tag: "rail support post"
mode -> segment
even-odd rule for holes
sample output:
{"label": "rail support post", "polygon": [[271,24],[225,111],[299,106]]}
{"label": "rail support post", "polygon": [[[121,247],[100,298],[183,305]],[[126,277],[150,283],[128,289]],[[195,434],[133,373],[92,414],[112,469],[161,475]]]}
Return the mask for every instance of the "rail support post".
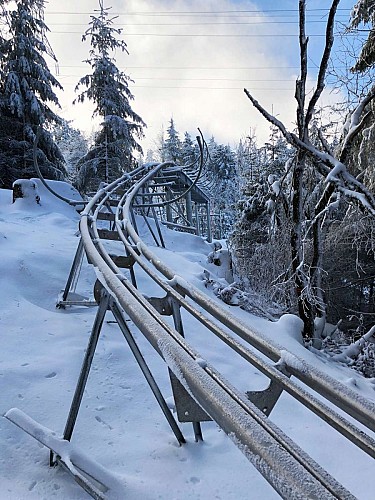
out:
{"label": "rail support post", "polygon": [[[192,422],[193,426],[195,440],[196,442],[203,441],[202,431],[200,421],[210,421],[211,419],[197,403],[190,396],[174,374],[169,369],[171,383],[176,405],[177,413],[180,421],[188,421]],[[179,302],[171,297],[168,297],[171,305],[173,321],[176,331],[184,338],[184,333]]]}
{"label": "rail support post", "polygon": [[170,410],[142,354],[131,333],[125,321],[119,308],[115,302],[111,299],[110,304],[110,308],[130,348],[132,353],[136,360],[163,413],[166,418],[180,445],[186,443],[185,439],[172,415]]}
{"label": "rail support post", "polygon": [[[85,354],[80,373],[71,405],[64,431],[63,435],[63,439],[70,441],[72,436],[87,381],[101,330],[104,319],[109,303],[109,297],[108,293],[103,291],[101,295],[101,299],[99,305],[92,329],[88,344]],[[50,465],[54,465],[56,463],[53,452],[51,450],[50,457]]]}
{"label": "rail support post", "polygon": [[212,230],[211,226],[210,209],[210,204],[208,201],[206,205],[207,223],[207,240],[208,242],[212,242]]}

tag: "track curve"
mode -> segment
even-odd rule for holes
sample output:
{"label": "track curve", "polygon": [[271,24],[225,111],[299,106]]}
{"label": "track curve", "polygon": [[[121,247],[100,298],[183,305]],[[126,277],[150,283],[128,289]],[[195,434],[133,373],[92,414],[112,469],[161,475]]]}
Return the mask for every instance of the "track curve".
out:
{"label": "track curve", "polygon": [[[83,245],[88,258],[95,268],[99,282],[110,297],[118,314],[125,312],[164,360],[186,390],[199,405],[228,435],[283,498],[355,498],[268,419],[265,412],[234,387],[210,364],[201,362],[202,357],[163,317],[160,313],[124,275],[109,254],[101,238],[97,223],[99,215],[109,201],[117,200],[114,220],[117,237],[124,245],[125,251],[154,281],[168,298],[196,319],[247,361],[255,366],[273,382],[333,427],[369,455],[375,458],[375,441],[335,409],[339,408],[371,431],[375,431],[375,405],[347,387],[293,356],[285,356],[285,349],[245,325],[191,284],[184,281],[144,243],[137,232],[134,216],[137,206],[145,207],[144,194],[161,174],[166,176],[176,171],[176,167],[168,162],[141,168],[129,173],[102,189],[89,201],[81,215],[80,228]],[[159,205],[153,199],[149,207]],[[305,390],[298,381],[306,385]],[[236,336],[246,343],[239,342]],[[293,381],[291,375],[298,380]]]}

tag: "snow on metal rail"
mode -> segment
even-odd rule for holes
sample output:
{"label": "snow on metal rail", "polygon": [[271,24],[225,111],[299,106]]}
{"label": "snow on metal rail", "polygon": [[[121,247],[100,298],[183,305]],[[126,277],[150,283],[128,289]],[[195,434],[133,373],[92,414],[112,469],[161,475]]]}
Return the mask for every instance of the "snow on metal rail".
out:
{"label": "snow on metal rail", "polygon": [[[146,299],[124,276],[107,253],[100,239],[96,223],[97,215],[105,201],[124,183],[120,181],[109,186],[92,199],[83,212],[80,226],[83,244],[88,258],[96,268],[98,279],[116,303],[122,308],[165,361],[186,390],[203,409],[230,437],[282,497],[287,498],[312,498],[318,495],[324,498],[354,498],[349,492],[316,463],[267,418],[265,413],[225,380],[210,364],[200,362],[201,357],[158,313]],[[326,421],[371,456],[375,458],[375,441],[315,397],[288,378],[292,374],[369,428],[374,430],[374,405],[359,396],[353,391],[319,372],[314,368],[290,355],[286,356],[282,348],[241,323],[194,287],[178,277],[175,272],[154,255],[137,234],[133,221],[134,200],[145,186],[162,172],[167,174],[169,164],[160,164],[142,172],[143,176],[125,191],[118,203],[115,217],[118,236],[123,242],[127,251],[148,274],[175,300],[191,314],[243,357],[299,401]],[[268,356],[271,361],[283,361],[284,369],[280,371],[271,363],[267,363],[224,331],[223,326],[229,327],[231,331]],[[164,281],[150,266],[149,262],[168,279]],[[200,309],[185,300],[186,294]]]}
{"label": "snow on metal rail", "polygon": [[[76,257],[84,250],[89,262],[94,266],[100,286],[96,286],[96,298],[99,305],[63,436],[59,439],[17,409],[10,410],[4,416],[51,449],[51,464],[60,463],[68,469],[75,479],[93,498],[104,499],[108,490],[116,487],[115,482],[111,476],[71,447],[70,442],[106,309],[111,309],[158,402],[179,442],[183,443],[184,439],[138,349],[123,317],[124,311],[165,361],[200,417],[195,420],[181,420],[176,399],[177,414],[180,420],[193,422],[195,436],[199,436],[199,421],[211,418],[225,431],[248,459],[283,498],[292,499],[320,498],[325,499],[355,499],[353,495],[340,484],[275,425],[268,416],[283,389],[329,424],[370,456],[375,458],[375,441],[340,414],[291,379],[292,375],[369,429],[375,431],[375,405],[360,396],[349,388],[325,375],[242,323],[192,285],[186,282],[156,256],[137,234],[134,215],[135,211],[142,215],[151,232],[156,243],[164,246],[157,207],[163,207],[165,216],[170,215],[173,203],[180,203],[175,210],[180,227],[187,223],[189,230],[193,227],[191,197],[196,196],[195,203],[206,203],[205,195],[198,189],[193,193],[194,183],[186,179],[186,174],[169,162],[138,168],[98,191],[82,211],[80,223],[81,240]],[[260,394],[243,393],[235,388],[183,338],[179,311],[181,307],[236,352],[270,379],[270,387]],[[136,288],[134,269],[130,267],[131,281],[122,273],[114,256],[110,255],[102,239],[103,235],[123,242],[127,257],[141,267],[166,294],[166,299],[147,298]],[[112,230],[104,232],[96,224],[105,214],[112,223]],[[146,217],[147,213],[153,215],[158,234],[154,234]],[[174,328],[162,318],[166,308],[174,319]],[[236,339],[236,335],[267,357],[268,361]],[[67,284],[64,300],[60,303],[63,308],[70,288]],[[206,205],[207,234],[209,238],[208,204]],[[194,226],[199,235],[198,209]],[[181,210],[181,199],[187,204]]]}
{"label": "snow on metal rail", "polygon": [[[178,281],[178,287],[181,292],[180,297],[184,294],[188,296],[218,321],[273,361],[279,362],[283,356],[282,360],[289,373],[298,378],[313,390],[317,392],[371,430],[375,432],[375,404],[364,398],[348,387],[291,354],[287,355],[286,350],[260,333],[250,328],[222,308],[205,294],[191,284],[179,279],[177,273],[160,260],[141,239],[133,226],[131,215],[133,202],[140,188],[152,178],[154,172],[151,172],[135,184],[127,194],[123,196],[117,208],[116,217],[116,225],[120,236],[128,250],[132,252],[132,247],[127,241],[131,240],[141,254],[160,272],[169,280]],[[134,252],[135,257],[140,260]]]}

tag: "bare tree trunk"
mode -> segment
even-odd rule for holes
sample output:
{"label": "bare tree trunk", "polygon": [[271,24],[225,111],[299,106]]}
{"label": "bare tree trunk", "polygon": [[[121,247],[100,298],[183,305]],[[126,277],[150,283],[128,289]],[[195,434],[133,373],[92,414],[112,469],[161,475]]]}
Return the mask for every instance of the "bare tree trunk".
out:
{"label": "bare tree trunk", "polygon": [[304,324],[304,338],[308,340],[312,339],[314,334],[313,324],[314,312],[309,300],[307,290],[308,283],[304,274],[304,251],[302,239],[303,207],[303,177],[305,168],[306,156],[303,152],[298,152],[295,162],[296,162],[292,176],[292,226],[290,238],[292,263],[292,273],[294,281],[298,307],[299,315]]}
{"label": "bare tree trunk", "polygon": [[[304,251],[304,244],[302,240],[302,225],[305,219],[304,210],[303,191],[304,183],[303,183],[306,166],[307,155],[304,150],[298,149],[296,157],[296,164],[293,171],[292,184],[292,219],[291,242],[292,268],[296,291],[299,315],[304,324],[304,330],[303,335],[306,341],[312,340],[314,336],[314,327],[315,309],[310,288],[311,284],[305,274],[306,270]],[[308,124],[305,111],[307,68],[307,51],[308,39],[305,32],[305,18],[306,0],[299,0],[299,33],[300,55],[300,64],[301,74],[296,83],[295,97],[297,102],[297,122],[299,139],[303,142],[308,142]]]}

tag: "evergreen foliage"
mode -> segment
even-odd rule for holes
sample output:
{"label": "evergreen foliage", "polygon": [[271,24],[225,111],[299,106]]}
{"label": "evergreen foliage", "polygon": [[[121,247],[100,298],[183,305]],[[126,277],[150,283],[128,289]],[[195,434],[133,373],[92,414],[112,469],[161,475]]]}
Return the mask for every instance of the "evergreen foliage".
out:
{"label": "evergreen foliage", "polygon": [[[362,24],[374,26],[375,22],[375,0],[359,0],[352,11],[351,29],[356,28]],[[374,66],[375,62],[375,34],[374,29],[370,29],[368,37],[361,50],[352,71],[357,72],[364,72],[370,67]]]}
{"label": "evergreen foliage", "polygon": [[2,17],[6,22],[6,35],[0,42],[1,57],[0,70],[0,187],[10,188],[15,179],[35,176],[32,150],[37,131],[40,135],[37,155],[42,174],[46,177],[54,179],[63,179],[66,174],[63,157],[55,143],[50,131],[53,124],[58,123],[60,119],[48,105],[52,103],[58,106],[58,99],[53,89],[62,87],[51,73],[44,58],[45,54],[55,59],[46,37],[47,27],[43,20],[44,8],[44,0],[18,0],[15,10],[2,11]]}
{"label": "evergreen foliage", "polygon": [[184,139],[182,143],[181,150],[182,163],[185,165],[189,165],[193,163],[196,159],[198,155],[198,149],[196,143],[193,142],[189,133],[185,131],[184,135]]}
{"label": "evergreen foliage", "polygon": [[81,132],[81,131],[71,126],[71,121],[63,120],[53,128],[53,133],[55,141],[64,157],[66,164],[67,171],[70,179],[74,184],[77,173],[76,169],[78,161],[88,153],[88,142]]}
{"label": "evergreen foliage", "polygon": [[173,118],[170,119],[170,124],[167,130],[167,136],[164,142],[164,161],[169,161],[173,162],[177,164],[182,164],[182,145],[180,140],[179,135],[175,127]]}
{"label": "evergreen foliage", "polygon": [[209,152],[209,159],[205,173],[210,182],[211,199],[210,203],[213,216],[213,235],[217,238],[226,238],[232,230],[236,217],[236,207],[239,196],[239,188],[235,154],[228,145],[217,144],[213,136],[209,142],[208,146]]}
{"label": "evergreen foliage", "polygon": [[101,181],[109,182],[135,166],[136,160],[134,153],[140,153],[142,149],[137,140],[143,136],[142,130],[146,123],[131,108],[130,101],[134,98],[129,88],[130,77],[118,69],[114,58],[110,55],[117,49],[128,53],[126,43],[115,37],[121,33],[121,29],[117,29],[112,26],[114,18],[109,18],[109,12],[99,0],[100,10],[98,16],[91,16],[90,26],[83,36],[83,40],[89,40],[91,46],[89,57],[86,61],[92,67],[92,73],[81,78],[77,84],[76,91],[82,87],[86,87],[78,96],[75,102],[83,102],[87,99],[92,101],[95,105],[93,116],[99,116],[103,119],[101,126],[88,153],[78,163],[79,175],[77,181],[77,187],[84,192],[90,189],[96,189]]}

